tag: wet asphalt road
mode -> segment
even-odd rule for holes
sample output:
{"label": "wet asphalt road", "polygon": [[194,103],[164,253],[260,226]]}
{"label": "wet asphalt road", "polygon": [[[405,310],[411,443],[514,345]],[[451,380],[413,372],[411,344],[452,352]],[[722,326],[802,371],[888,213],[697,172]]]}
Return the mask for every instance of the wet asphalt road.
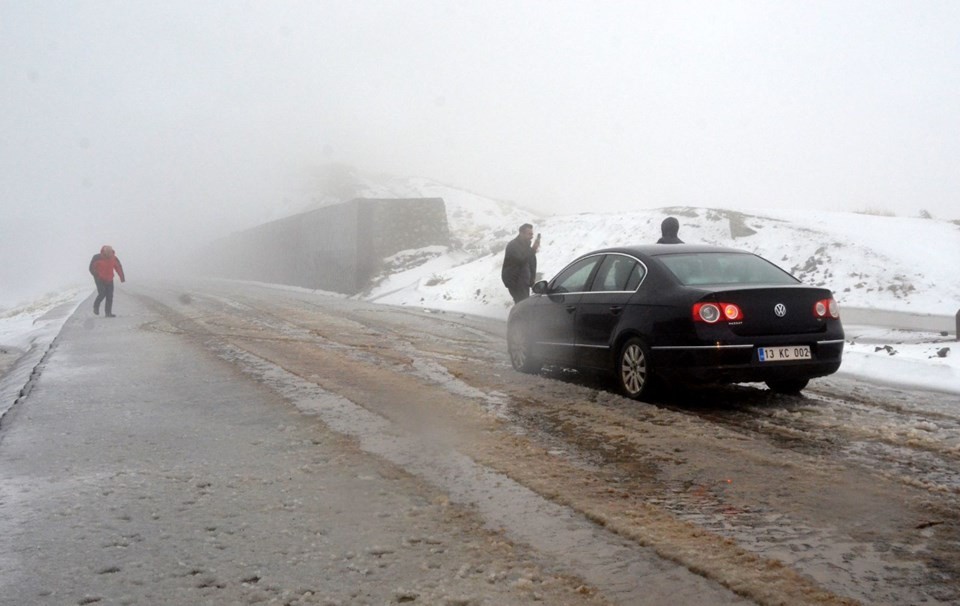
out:
{"label": "wet asphalt road", "polygon": [[[733,591],[610,531],[567,506],[555,504],[470,457],[450,450],[444,436],[429,438],[377,407],[391,404],[388,399],[370,404],[329,389],[335,385],[253,355],[223,336],[240,328],[221,324],[223,334],[185,329],[187,325],[219,323],[201,306],[193,305],[186,319],[168,311],[192,300],[180,290],[156,289],[116,297],[117,319],[95,318],[81,305],[38,368],[28,395],[7,413],[0,428],[0,604],[450,604],[751,603]],[[286,328],[273,335],[277,342],[299,337]],[[395,386],[394,405],[403,397],[404,378]]]}

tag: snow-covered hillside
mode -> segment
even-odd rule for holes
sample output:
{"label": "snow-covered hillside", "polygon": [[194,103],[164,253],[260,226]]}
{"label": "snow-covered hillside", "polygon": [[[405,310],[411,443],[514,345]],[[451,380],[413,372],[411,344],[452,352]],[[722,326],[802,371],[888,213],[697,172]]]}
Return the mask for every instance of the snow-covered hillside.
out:
{"label": "snow-covered hillside", "polygon": [[368,174],[346,166],[330,165],[320,170],[311,196],[273,208],[272,218],[358,197],[379,198],[438,197],[445,200],[452,246],[403,251],[386,260],[384,273],[363,297],[378,302],[465,311],[504,319],[512,303],[499,278],[502,251],[522,223],[530,222],[544,236],[538,258],[541,276],[548,279],[578,255],[602,247],[655,242],[660,235],[660,221],[671,214],[681,221],[680,237],[687,242],[701,242],[750,250],[780,265],[806,283],[831,288],[842,306],[944,315],[953,315],[960,306],[960,224],[929,218],[910,218],[843,212],[667,207],[617,214],[589,213],[545,218],[508,202],[499,201],[427,179]]}
{"label": "snow-covered hillside", "polygon": [[602,247],[655,242],[660,235],[660,222],[669,214],[681,219],[681,239],[750,250],[776,263],[806,283],[831,288],[842,305],[952,316],[960,306],[960,280],[956,279],[960,258],[960,227],[956,223],[931,219],[891,217],[839,212],[761,211],[675,207],[645,210],[622,214],[593,213],[541,219],[514,209],[497,219],[501,204],[475,196],[468,199],[439,186],[419,189],[447,200],[453,237],[471,245],[437,254],[427,263],[391,275],[369,292],[368,299],[388,303],[463,310],[494,317],[505,317],[512,303],[499,278],[502,250],[522,222],[531,222],[543,236],[538,262],[543,278],[551,277],[576,256]]}

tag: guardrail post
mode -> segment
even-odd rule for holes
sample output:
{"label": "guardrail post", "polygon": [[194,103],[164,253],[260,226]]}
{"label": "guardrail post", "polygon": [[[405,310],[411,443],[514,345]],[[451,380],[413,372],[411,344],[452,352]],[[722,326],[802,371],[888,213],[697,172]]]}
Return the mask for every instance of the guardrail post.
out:
{"label": "guardrail post", "polygon": [[955,336],[956,340],[960,341],[960,310],[957,311],[956,317]]}

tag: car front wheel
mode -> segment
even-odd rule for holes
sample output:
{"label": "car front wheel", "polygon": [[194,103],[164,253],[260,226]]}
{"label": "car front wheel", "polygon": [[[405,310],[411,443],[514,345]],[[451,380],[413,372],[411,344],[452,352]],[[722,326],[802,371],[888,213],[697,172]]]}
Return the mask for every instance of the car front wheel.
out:
{"label": "car front wheel", "polygon": [[522,328],[518,327],[513,327],[509,330],[508,337],[508,350],[513,368],[518,371],[533,374],[538,373],[542,368],[542,362],[531,354],[531,348],[529,339]]}
{"label": "car front wheel", "polygon": [[641,399],[651,393],[651,373],[649,349],[640,338],[631,338],[622,347],[617,359],[616,372],[621,393],[633,399]]}

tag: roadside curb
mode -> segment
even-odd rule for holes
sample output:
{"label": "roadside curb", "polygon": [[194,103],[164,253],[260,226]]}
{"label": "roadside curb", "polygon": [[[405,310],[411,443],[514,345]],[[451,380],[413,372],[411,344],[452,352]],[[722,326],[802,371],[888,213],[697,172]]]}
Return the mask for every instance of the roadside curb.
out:
{"label": "roadside curb", "polygon": [[74,301],[61,304],[34,321],[35,325],[44,321],[44,325],[38,328],[36,335],[28,351],[16,361],[6,374],[0,378],[0,431],[4,426],[4,422],[8,414],[23,400],[28,396],[42,372],[43,367],[51,352],[55,349],[64,326],[84,302],[92,296],[88,293]]}

